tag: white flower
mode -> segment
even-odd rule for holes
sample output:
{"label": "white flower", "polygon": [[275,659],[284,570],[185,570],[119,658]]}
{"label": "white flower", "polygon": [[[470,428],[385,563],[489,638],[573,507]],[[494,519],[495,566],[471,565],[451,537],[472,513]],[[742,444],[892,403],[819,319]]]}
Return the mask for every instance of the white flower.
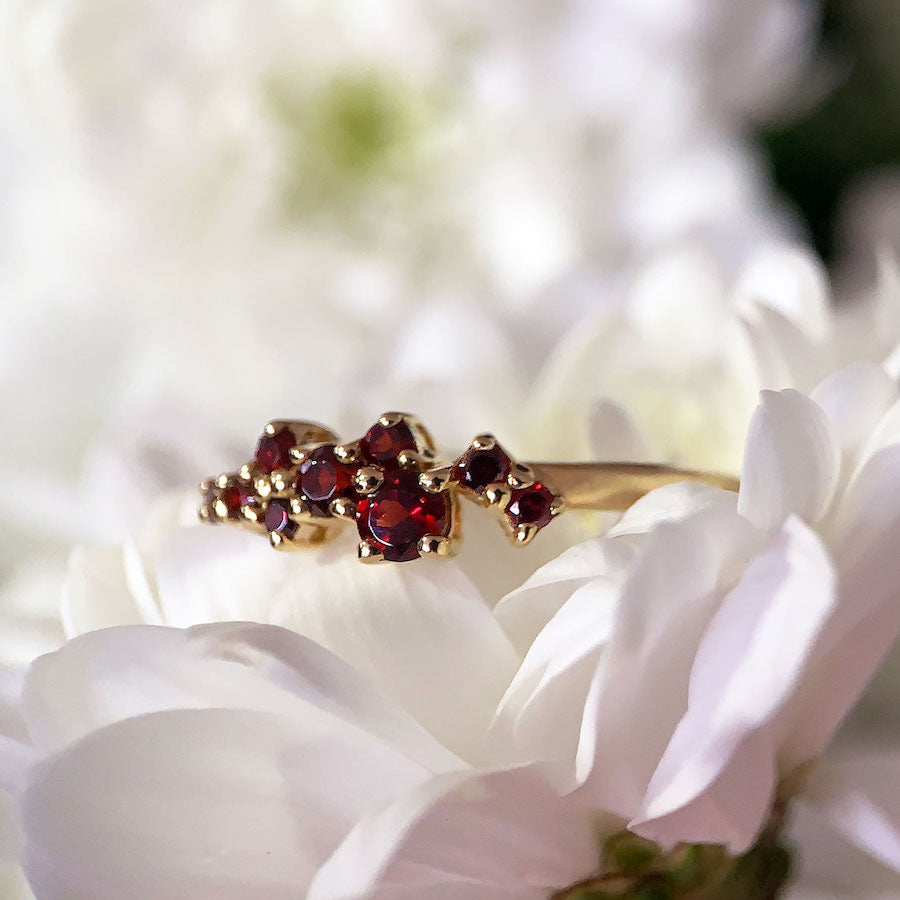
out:
{"label": "white flower", "polygon": [[228,437],[249,433],[270,415],[299,414],[342,426],[407,398],[413,409],[440,396],[454,442],[489,427],[511,433],[527,417],[525,388],[553,341],[628,277],[636,264],[683,238],[704,238],[729,265],[780,228],[761,165],[735,135],[735,123],[763,111],[805,61],[811,18],[802,3],[757,0],[737,14],[709,15],[696,0],[675,5],[663,17],[631,4],[564,3],[553,14],[504,6],[268,0],[251,8],[208,0],[177,9],[142,0],[15,0],[0,10],[0,41],[10,74],[0,85],[3,157],[0,292],[0,402],[8,422],[0,462],[23,475],[0,499],[2,515],[32,508],[26,499],[51,495],[64,512],[23,522],[0,551],[0,566],[40,547],[83,539],[98,528],[80,492],[87,456],[110,435],[135,427],[134,411],[199,410]]}
{"label": "white flower", "polygon": [[[293,632],[266,625],[212,624],[181,631],[138,624],[86,633],[33,665],[23,696],[32,747],[9,743],[3,757],[7,786],[20,801],[24,861],[38,897],[102,900],[131,895],[163,900],[191,891],[219,896],[399,899],[413,890],[447,900],[541,899],[598,871],[598,835],[630,826],[664,845],[707,840],[744,852],[783,802],[799,815],[795,840],[821,847],[823,822],[891,868],[900,870],[900,817],[890,785],[900,783],[897,754],[817,761],[900,630],[891,549],[900,527],[897,389],[880,368],[860,365],[835,374],[809,398],[795,391],[765,394],[752,423],[740,494],[672,485],[638,502],[607,538],[572,547],[489,612],[490,587],[476,588],[455,563],[369,569],[324,551],[308,556],[275,555],[255,537],[223,529],[156,529],[136,547],[82,553],[73,560],[65,601],[71,630],[128,621],[188,625],[211,617],[256,617],[290,626]],[[876,896],[877,871],[854,875],[855,896]],[[841,890],[825,869],[806,866],[810,885]]]}
{"label": "white flower", "polygon": [[712,256],[699,247],[687,245],[649,263],[634,282],[625,302],[606,305],[588,325],[572,329],[540,376],[533,411],[531,440],[536,454],[551,452],[549,444],[557,434],[566,434],[569,453],[585,459],[646,459],[732,472],[739,470],[744,437],[760,389],[794,387],[809,391],[832,366],[834,332],[827,279],[820,263],[798,247],[776,246],[754,255],[731,287]]}
{"label": "white flower", "polygon": [[[268,0],[253,10],[205,1],[177,11],[139,0],[124,3],[18,0],[0,21],[0,42],[14,63],[7,103],[23,132],[38,131],[52,170],[71,169],[105,226],[93,250],[112,242],[116,253],[104,261],[138,269],[157,305],[173,311],[172,286],[191,285],[192,304],[213,267],[239,273],[247,290],[263,270],[282,302],[294,275],[305,297],[338,306],[349,318],[372,318],[417,304],[423,294],[461,289],[507,312],[536,317],[543,313],[540,292],[579,267],[609,280],[678,238],[703,235],[729,259],[781,230],[763,167],[742,143],[736,123],[783,88],[791,70],[806,63],[811,18],[802,3],[767,0],[749,4],[740,16],[711,16],[695,1],[677,5],[666,18],[623,4],[565,3],[550,16],[538,9],[432,4]],[[559,334],[568,317],[557,317],[545,337]],[[753,53],[736,52],[754,32]]]}
{"label": "white flower", "polygon": [[[500,603],[496,613],[527,656],[501,707],[501,720],[517,745],[548,755],[548,718],[558,725],[552,743],[559,759],[572,761],[597,806],[626,817],[638,832],[666,843],[684,839],[725,841],[738,850],[747,847],[762,824],[779,781],[818,758],[900,632],[892,551],[900,526],[900,454],[897,388],[881,368],[859,365],[830,376],[809,399],[796,391],[766,392],[751,424],[738,501],[718,491],[674,488],[656,492],[634,506],[605,541],[573,548]],[[559,697],[566,696],[567,719],[559,722]],[[882,856],[898,861],[883,844]]]}

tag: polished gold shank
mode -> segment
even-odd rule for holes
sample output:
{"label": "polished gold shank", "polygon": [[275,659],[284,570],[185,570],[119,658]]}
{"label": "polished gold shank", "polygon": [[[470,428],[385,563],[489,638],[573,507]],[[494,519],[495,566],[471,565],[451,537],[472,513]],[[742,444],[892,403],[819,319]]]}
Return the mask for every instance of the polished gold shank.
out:
{"label": "polished gold shank", "polygon": [[662,465],[626,463],[600,463],[530,462],[526,464],[532,469],[539,480],[552,486],[553,490],[564,498],[567,508],[615,511],[623,511],[652,490],[673,483],[686,481],[703,483],[714,487],[737,492],[740,481],[734,476]]}

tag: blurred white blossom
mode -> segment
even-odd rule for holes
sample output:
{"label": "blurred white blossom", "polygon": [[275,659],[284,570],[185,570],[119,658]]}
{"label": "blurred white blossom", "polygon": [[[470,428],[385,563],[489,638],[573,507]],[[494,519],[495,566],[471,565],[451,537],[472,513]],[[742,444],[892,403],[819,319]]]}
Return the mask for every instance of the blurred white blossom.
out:
{"label": "blurred white blossom", "polygon": [[[97,513],[116,488],[95,478],[106,443],[137,445],[147,433],[158,447],[162,428],[139,418],[158,414],[219,432],[208,453],[273,415],[297,414],[345,426],[381,407],[443,401],[448,443],[487,427],[517,432],[527,415],[526,392],[547,352],[564,332],[621,290],[641,263],[682,240],[700,240],[727,270],[788,227],[773,202],[766,171],[744,139],[744,125],[782,110],[796,73],[809,64],[815,11],[799,0],[760,0],[728,13],[688,0],[657,10],[646,4],[434,4],[268,0],[254,5],[206,0],[181,7],[140,0],[13,0],[0,11],[0,48],[7,63],[0,79],[0,235],[0,401],[7,419],[0,462],[19,473],[25,497],[53,497],[57,515],[17,522],[0,554],[3,569],[40,547],[57,552],[75,535],[113,533],[127,502],[119,495],[116,514]],[[175,487],[197,467],[176,464],[156,488]],[[36,505],[6,491],[0,505],[30,514]],[[100,503],[84,486],[107,488]]]}
{"label": "blurred white blossom", "polygon": [[[823,827],[900,871],[900,813],[893,802],[900,766],[895,755],[819,758],[900,630],[890,549],[898,540],[898,388],[877,366],[858,365],[832,375],[808,397],[794,390],[765,393],[751,424],[739,496],[705,487],[669,486],[635,504],[606,538],[574,546],[505,598],[492,616],[490,589],[464,561],[415,566],[360,567],[341,543],[312,555],[274,555],[258,537],[235,530],[150,524],[146,540],[123,549],[80,551],[72,560],[64,603],[70,633],[87,632],[33,666],[23,696],[31,743],[10,742],[4,757],[8,789],[21,798],[24,861],[39,895],[103,900],[141,889],[148,900],[176,897],[186,886],[255,897],[398,898],[411,888],[444,898],[540,898],[594,874],[600,862],[596,830],[611,835],[626,825],[667,847],[683,841],[723,843],[739,854],[750,847],[782,803],[799,812],[793,839],[820,847]],[[859,896],[899,887],[873,864],[853,881]],[[183,626],[225,618],[247,618],[284,625],[205,625],[186,631],[146,627],[142,622]],[[837,892],[844,885],[807,861],[803,877]],[[175,497],[157,521],[170,523],[181,502]]]}
{"label": "blurred white blossom", "polygon": [[734,279],[728,280],[712,256],[697,246],[686,246],[657,258],[640,271],[624,300],[599,310],[591,322],[574,329],[560,344],[538,380],[529,439],[535,454],[560,453],[552,444],[565,438],[567,455],[588,459],[645,459],[737,473],[746,429],[760,389],[792,387],[809,390],[832,368],[836,339],[827,278],[819,261],[801,249],[780,245],[753,255]]}

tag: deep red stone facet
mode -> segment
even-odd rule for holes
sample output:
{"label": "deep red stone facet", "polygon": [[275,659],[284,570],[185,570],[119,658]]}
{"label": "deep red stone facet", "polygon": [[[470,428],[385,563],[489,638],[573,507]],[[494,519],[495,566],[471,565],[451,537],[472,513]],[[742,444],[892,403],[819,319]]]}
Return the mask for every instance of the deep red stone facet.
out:
{"label": "deep red stone facet", "polygon": [[506,515],[514,525],[533,524],[541,528],[548,524],[552,518],[551,505],[555,497],[542,483],[537,482],[526,488],[513,491],[512,497],[506,509]]}
{"label": "deep red stone facet", "polygon": [[288,468],[291,464],[290,451],[295,444],[295,437],[289,428],[285,427],[272,434],[263,434],[258,441],[255,453],[255,461],[260,470],[268,475],[277,469]]}
{"label": "deep red stone facet", "polygon": [[356,467],[342,463],[334,456],[334,445],[328,444],[315,448],[301,464],[295,486],[308,500],[310,509],[313,515],[326,517],[332,515],[329,506],[330,502],[336,498],[350,496],[353,492],[353,477]]}
{"label": "deep red stone facet", "polygon": [[511,460],[501,448],[496,445],[490,449],[480,449],[472,448],[466,452],[453,469],[453,477],[462,485],[478,494],[483,494],[488,485],[505,481],[510,472]]}
{"label": "deep red stone facet", "polygon": [[226,508],[227,514],[229,518],[239,518],[243,506],[253,505],[256,501],[256,498],[252,486],[241,482],[233,482],[220,491],[220,497]]}
{"label": "deep red stone facet", "polygon": [[292,508],[287,500],[275,499],[269,502],[266,509],[264,520],[266,529],[270,532],[280,533],[289,539],[295,536],[298,526],[290,517]]}
{"label": "deep red stone facet", "polygon": [[378,422],[370,428],[360,442],[360,447],[363,455],[369,460],[377,464],[384,465],[393,463],[402,450],[418,450],[415,438],[409,426],[405,421],[401,420],[394,425],[386,426]]}
{"label": "deep red stone facet", "polygon": [[357,513],[357,524],[360,537],[371,542],[383,552],[385,559],[392,561],[407,561],[418,557],[417,543],[425,535],[448,535],[451,524],[451,504],[448,494],[431,494],[419,485],[417,473],[398,472],[388,476],[380,489],[360,503]]}

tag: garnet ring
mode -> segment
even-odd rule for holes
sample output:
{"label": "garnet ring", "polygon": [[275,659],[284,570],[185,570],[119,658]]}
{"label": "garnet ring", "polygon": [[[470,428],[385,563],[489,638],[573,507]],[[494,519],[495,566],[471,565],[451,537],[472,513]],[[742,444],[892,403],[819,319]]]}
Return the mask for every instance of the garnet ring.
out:
{"label": "garnet ring", "polygon": [[526,545],[557,516],[568,509],[623,510],[652,489],[678,481],[698,481],[729,490],[737,490],[737,480],[730,476],[664,466],[624,463],[524,463],[516,461],[489,433],[477,436],[462,454],[448,464],[439,459],[432,436],[414,415],[388,411],[358,440],[344,444],[329,428],[307,421],[278,420],[268,423],[258,441],[253,459],[236,471],[202,482],[202,500],[198,513],[202,522],[235,524],[266,535],[275,549],[300,549],[323,544],[336,536],[348,520],[355,522],[359,535],[359,558],[365,562],[408,561],[424,556],[452,556],[460,539],[459,498],[492,510],[515,545]]}

